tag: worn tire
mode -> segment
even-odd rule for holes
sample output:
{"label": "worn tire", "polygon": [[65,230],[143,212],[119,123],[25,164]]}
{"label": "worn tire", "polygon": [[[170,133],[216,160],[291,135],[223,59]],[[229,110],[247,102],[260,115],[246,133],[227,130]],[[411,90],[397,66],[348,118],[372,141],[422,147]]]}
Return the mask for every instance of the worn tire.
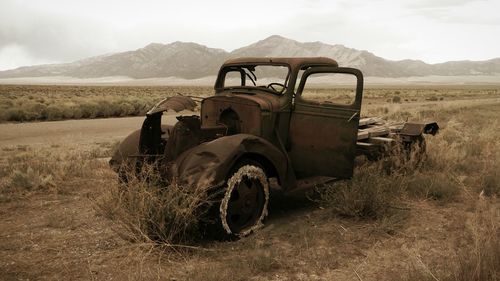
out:
{"label": "worn tire", "polygon": [[216,217],[215,224],[212,225],[211,236],[217,239],[224,240],[228,240],[235,239],[246,236],[255,231],[263,226],[263,222],[268,213],[267,210],[269,202],[269,184],[267,175],[261,165],[254,161],[242,161],[233,168],[222,191],[221,198],[214,207],[217,208],[213,213]]}

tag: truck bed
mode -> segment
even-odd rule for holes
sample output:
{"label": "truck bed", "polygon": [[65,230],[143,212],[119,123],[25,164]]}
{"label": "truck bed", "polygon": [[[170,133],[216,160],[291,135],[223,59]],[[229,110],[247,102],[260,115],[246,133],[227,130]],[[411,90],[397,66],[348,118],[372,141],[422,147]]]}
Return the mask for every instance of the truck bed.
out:
{"label": "truck bed", "polygon": [[422,140],[422,134],[425,133],[436,134],[438,127],[436,123],[418,123],[396,122],[388,122],[378,117],[368,117],[360,119],[357,140],[357,155],[366,155],[369,157],[378,157],[380,153],[384,153],[390,150],[396,144],[404,142],[410,144]]}

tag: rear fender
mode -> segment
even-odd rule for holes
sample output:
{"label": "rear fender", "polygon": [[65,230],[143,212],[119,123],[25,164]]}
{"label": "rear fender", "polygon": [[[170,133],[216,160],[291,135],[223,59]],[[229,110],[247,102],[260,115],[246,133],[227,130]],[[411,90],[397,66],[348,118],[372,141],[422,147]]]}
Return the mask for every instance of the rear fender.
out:
{"label": "rear fender", "polygon": [[286,173],[289,173],[289,169],[286,155],[281,151],[265,139],[253,135],[243,134],[238,134],[219,138],[212,141],[203,143],[186,151],[177,158],[171,168],[170,174],[182,185],[206,188],[214,187],[223,185],[235,164],[244,159],[251,159],[261,163],[269,177],[277,177],[282,186],[288,186],[291,177]]}

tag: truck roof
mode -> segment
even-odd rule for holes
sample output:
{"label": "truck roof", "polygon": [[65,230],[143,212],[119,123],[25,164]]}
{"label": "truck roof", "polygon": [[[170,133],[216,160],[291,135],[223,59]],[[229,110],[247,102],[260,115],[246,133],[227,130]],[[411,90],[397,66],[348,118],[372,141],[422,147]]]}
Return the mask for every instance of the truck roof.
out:
{"label": "truck roof", "polygon": [[292,68],[303,65],[321,65],[338,66],[338,63],[334,60],[330,58],[324,57],[243,57],[226,60],[222,66],[228,65],[253,64],[264,64],[269,63],[284,64],[289,64]]}

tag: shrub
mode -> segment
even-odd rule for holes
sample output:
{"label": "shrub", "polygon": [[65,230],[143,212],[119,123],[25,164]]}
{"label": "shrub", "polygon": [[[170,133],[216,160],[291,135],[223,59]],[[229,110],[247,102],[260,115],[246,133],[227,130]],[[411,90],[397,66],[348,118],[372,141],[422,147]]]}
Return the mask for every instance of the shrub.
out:
{"label": "shrub", "polygon": [[485,169],[483,171],[480,178],[481,182],[480,186],[481,190],[480,192],[481,192],[486,196],[500,196],[500,165],[496,164],[498,165],[492,165]]}
{"label": "shrub", "polygon": [[170,245],[192,242],[202,235],[199,227],[208,205],[209,200],[206,189],[196,188],[185,188],[174,183],[164,187],[153,168],[149,166],[144,168],[139,178],[127,171],[127,183],[114,184],[100,197],[95,200],[95,206],[100,214],[116,222],[119,227],[114,230],[126,240],[137,242],[158,242]]}
{"label": "shrub", "polygon": [[365,166],[358,169],[352,180],[339,182],[338,184],[329,185],[318,190],[320,197],[319,202],[327,207],[331,208],[335,214],[348,217],[376,219],[384,217],[390,213],[391,209],[397,201],[401,190],[400,182],[401,178],[395,175],[389,176],[384,172],[380,163]]}
{"label": "shrub", "polygon": [[81,107],[77,105],[73,105],[69,107],[69,109],[72,114],[71,118],[72,117],[74,119],[79,119],[83,118],[83,112]]}
{"label": "shrub", "polygon": [[51,193],[66,193],[77,187],[81,188],[87,184],[91,184],[96,175],[106,163],[98,160],[93,157],[90,152],[84,151],[76,152],[66,148],[60,151],[40,149],[23,148],[22,150],[18,148],[18,152],[10,156],[5,159],[7,166],[0,165],[0,194],[4,197],[10,197],[20,195],[26,195],[40,191]]}
{"label": "shrub", "polygon": [[399,96],[395,96],[392,98],[392,102],[395,103],[401,103],[401,97]]}
{"label": "shrub", "polygon": [[18,108],[12,108],[7,110],[6,110],[4,119],[5,118],[8,121],[24,121],[26,120],[25,113],[22,109]]}
{"label": "shrub", "polygon": [[94,102],[85,102],[81,104],[80,105],[80,106],[82,118],[95,118],[97,115],[97,104]]}
{"label": "shrub", "polygon": [[53,105],[49,105],[46,110],[47,114],[46,119],[49,120],[60,120],[64,117],[63,112],[60,106]]}
{"label": "shrub", "polygon": [[31,104],[26,106],[28,107],[25,109],[26,115],[26,121],[38,120],[43,119],[44,112],[46,111],[46,106],[42,104],[34,103],[36,104]]}
{"label": "shrub", "polygon": [[438,200],[442,202],[454,201],[460,192],[458,184],[448,175],[444,172],[434,173],[428,171],[424,173],[416,173],[408,178],[406,184],[405,183],[407,193],[412,197]]}
{"label": "shrub", "polygon": [[134,114],[135,110],[134,106],[127,102],[123,102],[119,104],[119,116],[129,116]]}
{"label": "shrub", "polygon": [[38,170],[34,170],[29,166],[25,171],[17,170],[13,171],[10,177],[10,181],[7,187],[6,191],[31,191],[41,189],[45,189],[54,185],[52,175],[42,175]]}

